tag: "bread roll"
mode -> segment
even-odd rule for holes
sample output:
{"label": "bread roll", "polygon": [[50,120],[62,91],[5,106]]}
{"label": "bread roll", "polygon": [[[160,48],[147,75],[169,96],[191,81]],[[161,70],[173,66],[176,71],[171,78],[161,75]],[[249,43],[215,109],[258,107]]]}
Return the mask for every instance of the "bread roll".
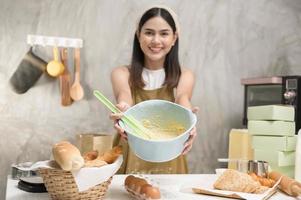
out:
{"label": "bread roll", "polygon": [[80,153],[80,152],[75,146],[70,143],[66,141],[62,141],[54,145],[52,150],[53,156],[55,160],[63,170],[69,171],[78,170],[84,165],[84,160]]}
{"label": "bread roll", "polygon": [[272,179],[261,177],[252,172],[252,173],[249,174],[249,177],[250,175],[253,179],[253,180],[257,181],[263,186],[269,187],[270,188],[274,186],[275,182],[273,179]]}
{"label": "bread roll", "polygon": [[95,151],[90,151],[85,153],[83,156],[85,163],[87,161],[91,161],[96,159],[98,156],[98,151],[94,150]]}
{"label": "bread roll", "polygon": [[109,164],[112,164],[118,157],[118,156],[122,154],[122,147],[120,146],[116,146],[114,147],[110,150],[106,152],[101,156],[99,156],[99,159],[103,160]]}

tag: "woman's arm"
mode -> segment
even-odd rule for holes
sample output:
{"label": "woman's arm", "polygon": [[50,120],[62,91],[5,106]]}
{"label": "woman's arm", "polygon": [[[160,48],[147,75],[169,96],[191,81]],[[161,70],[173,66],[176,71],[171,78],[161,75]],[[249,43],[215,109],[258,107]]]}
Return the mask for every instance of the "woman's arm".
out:
{"label": "woman's arm", "polygon": [[183,67],[182,72],[178,85],[176,89],[175,102],[189,109],[192,109],[191,102],[192,93],[194,86],[195,78],[191,70],[184,68]]}
{"label": "woman's arm", "polygon": [[[111,74],[111,78],[112,86],[116,101],[117,102],[116,107],[120,109],[123,112],[127,110],[133,104],[132,99],[131,92],[128,80],[129,80],[129,72],[127,68],[127,67],[122,66],[124,67],[118,67],[113,70]],[[127,139],[127,136],[124,131],[118,124],[118,120],[122,117],[122,113],[117,113],[115,114],[111,113],[110,116],[111,119],[114,120],[114,126],[117,131],[121,136],[122,138]]]}
{"label": "woman's arm", "polygon": [[[195,114],[198,110],[198,107],[192,108],[191,101],[192,93],[194,86],[195,79],[193,74],[191,70],[187,69],[183,69],[182,72],[178,85],[176,89],[176,93],[175,102],[187,108],[192,110]],[[195,127],[190,131],[190,135],[188,139],[185,143],[184,148],[182,152],[183,155],[187,154],[191,149],[194,141],[197,134],[196,127]]]}
{"label": "woman's arm", "polygon": [[130,107],[133,104],[131,92],[129,84],[129,72],[127,68],[128,67],[122,66],[120,67],[114,68],[111,74],[111,78],[112,86],[115,97],[117,104],[127,103]]}

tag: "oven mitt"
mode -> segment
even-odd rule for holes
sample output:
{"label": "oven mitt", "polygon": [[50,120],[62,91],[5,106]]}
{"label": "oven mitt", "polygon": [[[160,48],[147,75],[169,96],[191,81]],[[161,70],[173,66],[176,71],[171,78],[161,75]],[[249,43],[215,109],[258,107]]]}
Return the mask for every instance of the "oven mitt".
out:
{"label": "oven mitt", "polygon": [[16,93],[22,94],[24,93],[33,86],[44,72],[45,72],[47,63],[32,52],[32,48],[30,48],[30,49],[24,57],[14,73],[10,79],[10,83],[13,89]]}

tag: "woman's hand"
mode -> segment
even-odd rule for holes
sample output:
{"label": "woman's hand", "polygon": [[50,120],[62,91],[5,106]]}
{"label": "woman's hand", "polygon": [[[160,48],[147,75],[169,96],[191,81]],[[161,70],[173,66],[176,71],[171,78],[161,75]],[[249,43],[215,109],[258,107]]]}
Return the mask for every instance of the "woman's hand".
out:
{"label": "woman's hand", "polygon": [[[188,140],[185,142],[184,149],[182,152],[183,155],[187,154],[191,149],[192,147],[192,145],[197,135],[196,127],[194,127],[190,132],[190,134]],[[194,107],[192,110],[192,112],[196,114],[197,113],[199,109],[198,107]]]}
{"label": "woman's hand", "polygon": [[[124,130],[125,129],[123,129],[119,126],[118,121],[122,118],[123,114],[124,113],[111,113],[110,115],[110,119],[114,121],[114,127],[117,131],[119,135],[120,134],[123,139],[127,140],[127,136]],[[121,111],[124,112],[131,106],[125,102],[121,102],[117,104],[116,103],[116,107]]]}

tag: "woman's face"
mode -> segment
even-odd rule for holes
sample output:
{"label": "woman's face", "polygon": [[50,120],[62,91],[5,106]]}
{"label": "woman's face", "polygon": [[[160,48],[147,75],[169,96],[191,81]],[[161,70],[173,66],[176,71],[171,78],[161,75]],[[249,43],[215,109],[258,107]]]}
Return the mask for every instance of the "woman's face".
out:
{"label": "woman's face", "polygon": [[145,62],[158,62],[162,64],[162,66],[163,66],[165,58],[168,53],[172,47],[174,45],[177,38],[177,35],[173,33],[171,26],[161,17],[159,16],[150,19],[147,21],[145,23],[142,27],[138,39],[139,37],[140,46],[145,56]]}

